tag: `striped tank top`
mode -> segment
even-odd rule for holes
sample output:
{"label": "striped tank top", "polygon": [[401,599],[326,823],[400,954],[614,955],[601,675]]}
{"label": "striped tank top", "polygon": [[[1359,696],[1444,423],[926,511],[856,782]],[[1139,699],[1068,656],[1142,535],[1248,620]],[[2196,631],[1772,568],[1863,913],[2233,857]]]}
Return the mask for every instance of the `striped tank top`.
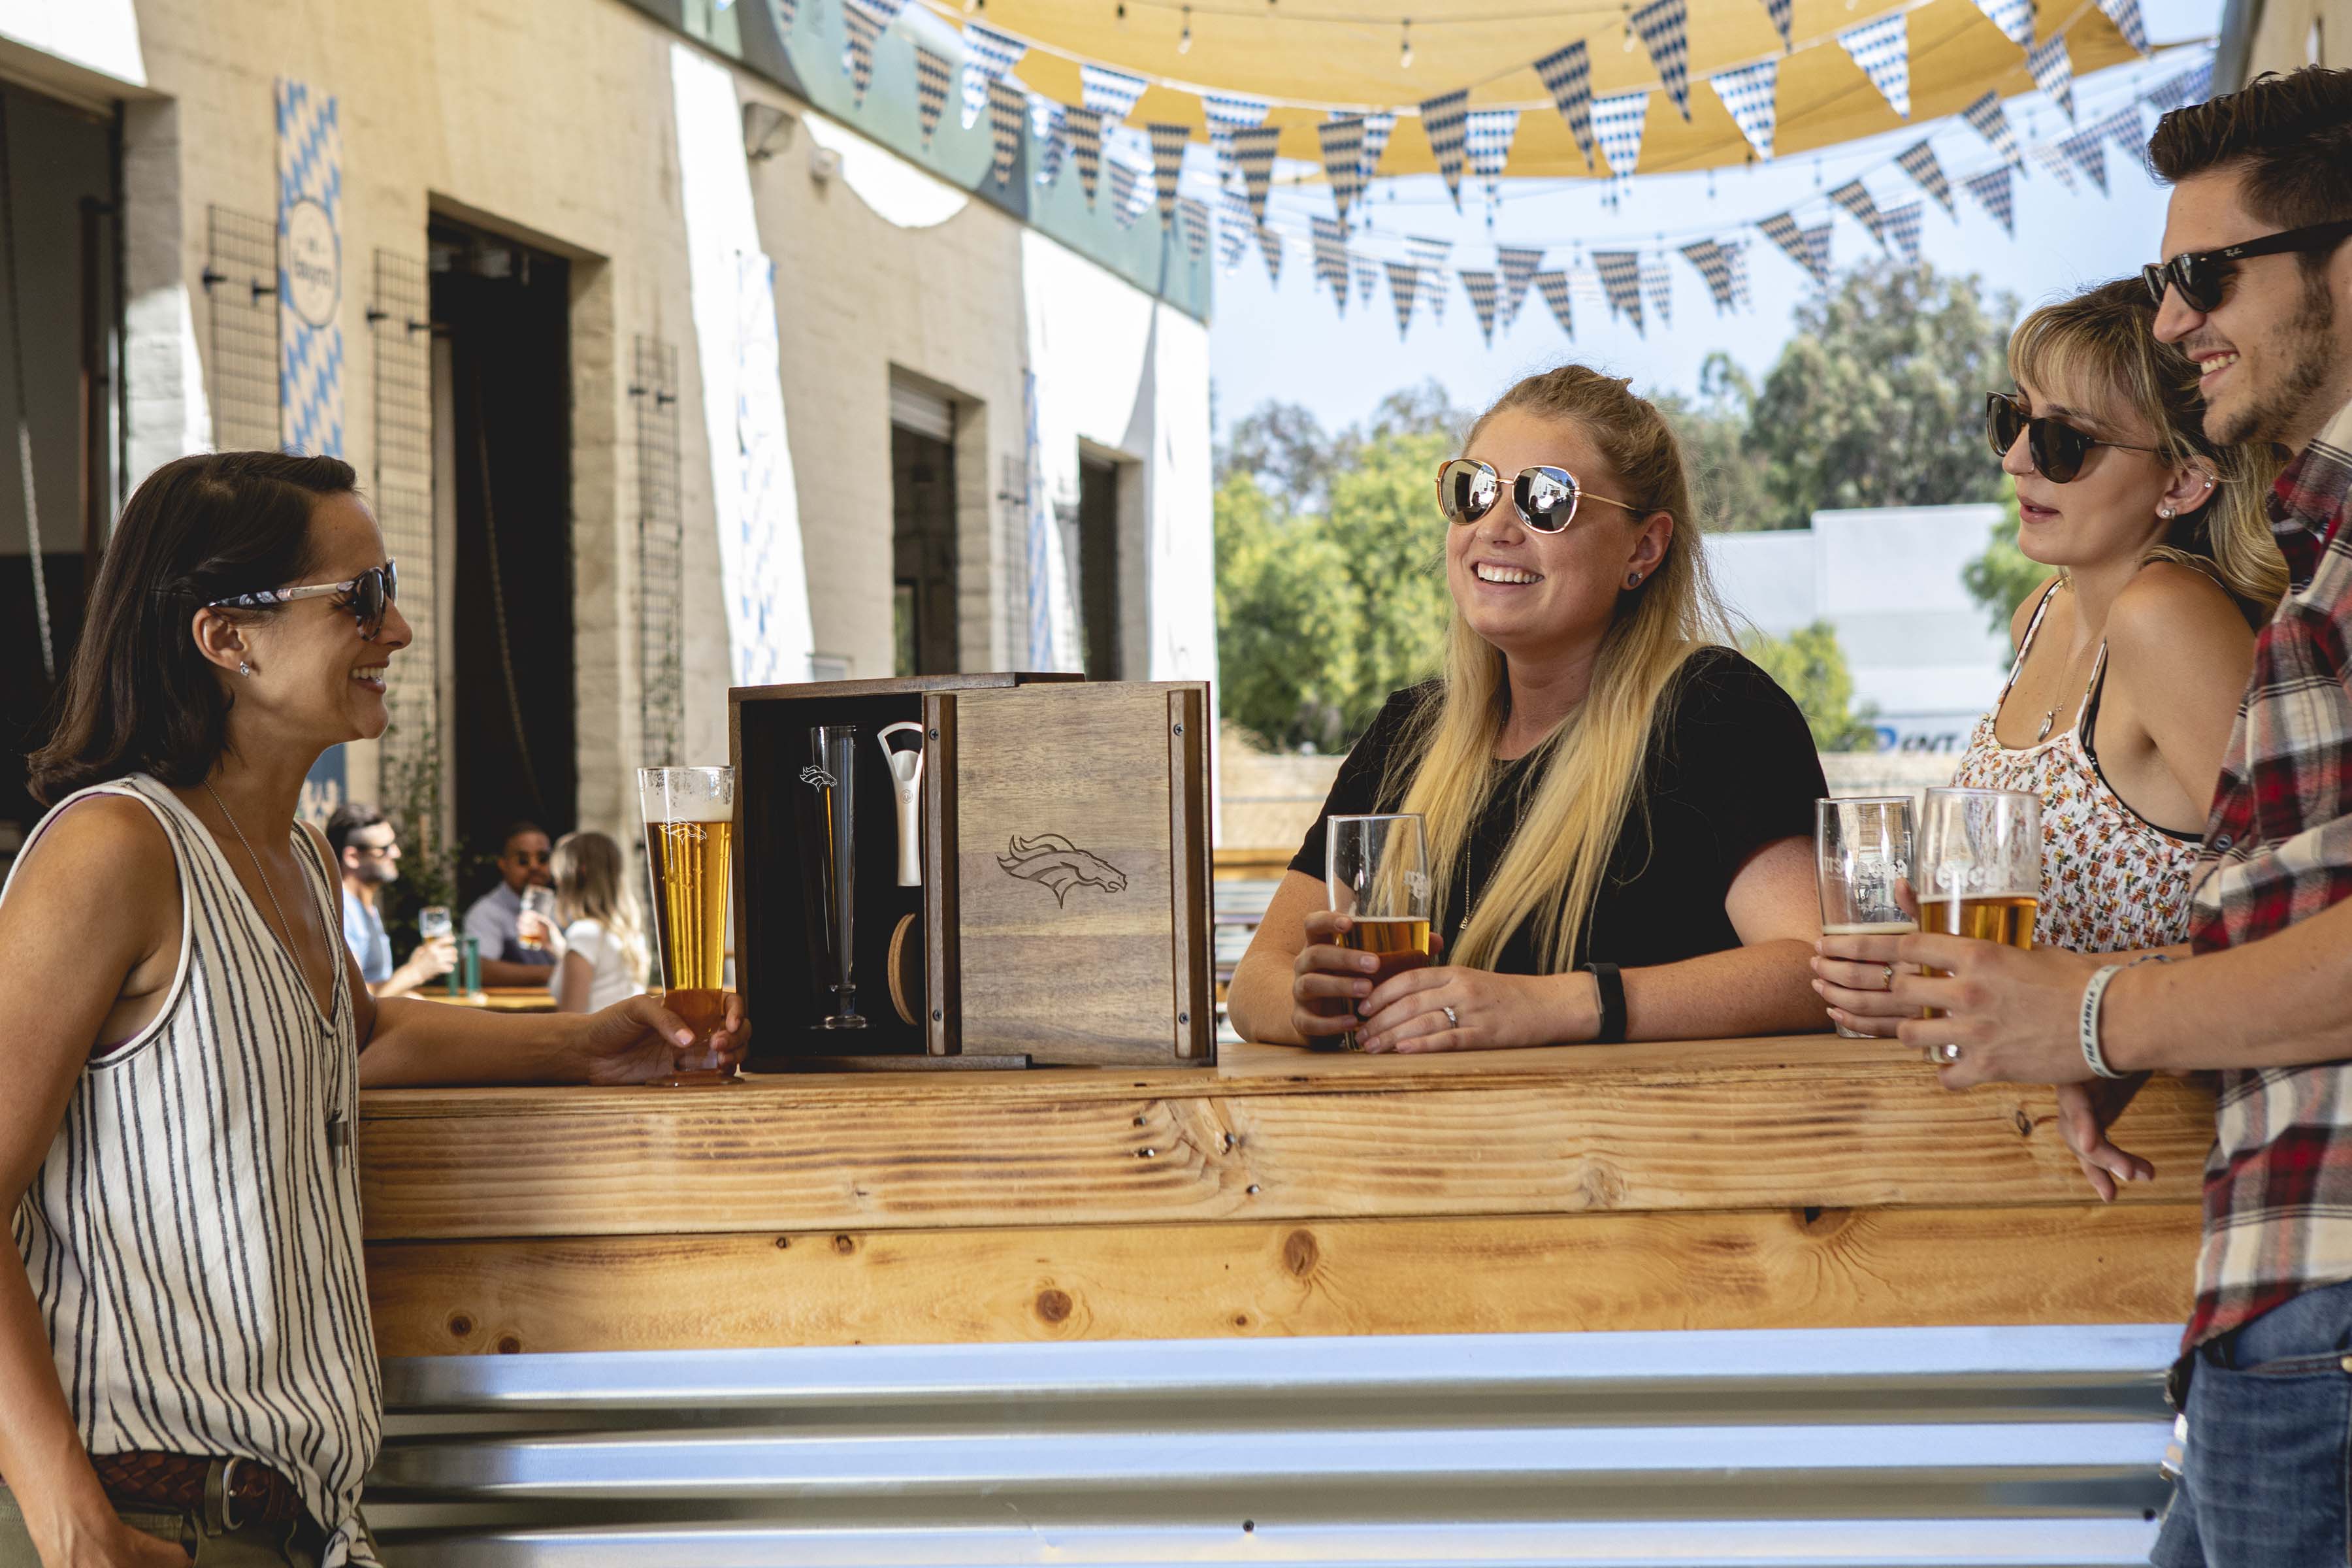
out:
{"label": "striped tank top", "polygon": [[[159,782],[142,773],[74,795],[113,794],[141,800],[161,823],[177,862],[182,912],[179,962],[161,1013],[135,1037],[89,1062],[71,1094],[59,1131],[13,1218],[12,1232],[48,1332],[60,1381],[89,1452],[159,1451],[251,1458],[287,1476],[329,1538],[320,1566],[379,1562],[357,1515],[362,1482],[381,1440],[381,1392],[362,1267],[359,1194],[351,1136],[356,1116],[357,1045],[347,965],[339,963],[331,1016],[322,1016],[299,966],[248,897],[208,830]],[[325,931],[341,930],[329,867],[306,831],[293,829]]]}

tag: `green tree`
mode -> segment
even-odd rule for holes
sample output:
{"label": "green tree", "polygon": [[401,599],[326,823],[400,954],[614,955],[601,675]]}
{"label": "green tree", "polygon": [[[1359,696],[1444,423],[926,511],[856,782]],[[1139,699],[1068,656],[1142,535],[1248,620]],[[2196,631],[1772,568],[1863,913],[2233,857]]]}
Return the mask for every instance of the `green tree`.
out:
{"label": "green tree", "polygon": [[1768,460],[1747,441],[1756,394],[1747,374],[1726,353],[1717,350],[1702,364],[1699,398],[1694,401],[1668,392],[1653,399],[1676,429],[1691,470],[1699,526],[1706,531],[1759,530],[1780,527],[1786,520],[1767,490]]}
{"label": "green tree", "polygon": [[1817,748],[1824,752],[1865,750],[1875,744],[1873,708],[1854,711],[1853,678],[1834,630],[1827,621],[1818,621],[1781,639],[1758,632],[1743,639],[1745,651],[1795,700],[1805,716]]}
{"label": "green tree", "polygon": [[1351,736],[1345,717],[1357,701],[1356,650],[1361,636],[1362,606],[1360,594],[1337,545],[1316,517],[1287,518],[1248,471],[1234,471],[1219,487],[1214,504],[1221,703],[1224,715],[1276,748],[1339,748]]}
{"label": "green tree", "polygon": [[2014,493],[2006,499],[2003,520],[1996,525],[1987,551],[1963,567],[1962,579],[1972,596],[1986,610],[1993,631],[2007,638],[2016,609],[2052,575],[2053,568],[2027,558],[2017,545],[2020,518]]}
{"label": "green tree", "polygon": [[2004,381],[2006,342],[2018,304],[2005,292],[1986,299],[1977,276],[1952,277],[1881,258],[1848,272],[1834,291],[1799,306],[1795,331],[1756,395],[1746,444],[1766,462],[1765,488],[1781,526],[1802,527],[1819,509],[1956,503],[2000,499],[2000,473],[1983,449],[1979,416],[1983,393]]}

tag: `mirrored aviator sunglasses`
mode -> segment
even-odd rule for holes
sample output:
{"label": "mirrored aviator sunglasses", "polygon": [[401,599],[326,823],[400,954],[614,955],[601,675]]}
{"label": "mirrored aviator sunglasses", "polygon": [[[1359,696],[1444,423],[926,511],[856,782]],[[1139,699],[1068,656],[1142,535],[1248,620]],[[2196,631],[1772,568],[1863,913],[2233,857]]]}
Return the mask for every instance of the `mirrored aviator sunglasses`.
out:
{"label": "mirrored aviator sunglasses", "polygon": [[[1575,519],[1581,493],[1577,479],[1563,468],[1539,465],[1523,470],[1510,482],[1509,492],[1521,521],[1533,531],[1548,533],[1560,532]],[[1484,461],[1458,458],[1441,465],[1437,485],[1441,510],[1451,525],[1472,525],[1486,517],[1501,500],[1506,487],[1498,472]]]}

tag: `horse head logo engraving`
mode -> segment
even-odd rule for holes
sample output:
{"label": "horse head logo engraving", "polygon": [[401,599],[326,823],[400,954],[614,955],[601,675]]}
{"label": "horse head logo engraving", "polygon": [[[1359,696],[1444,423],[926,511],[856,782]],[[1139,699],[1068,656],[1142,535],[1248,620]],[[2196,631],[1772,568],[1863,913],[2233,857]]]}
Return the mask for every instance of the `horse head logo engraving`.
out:
{"label": "horse head logo engraving", "polygon": [[1126,875],[1099,857],[1074,846],[1066,837],[1055,834],[1044,834],[1033,838],[1010,837],[1007,853],[997,857],[999,866],[1012,878],[1043,884],[1054,892],[1058,907],[1064,904],[1072,887],[1089,886],[1112,894],[1126,890]]}

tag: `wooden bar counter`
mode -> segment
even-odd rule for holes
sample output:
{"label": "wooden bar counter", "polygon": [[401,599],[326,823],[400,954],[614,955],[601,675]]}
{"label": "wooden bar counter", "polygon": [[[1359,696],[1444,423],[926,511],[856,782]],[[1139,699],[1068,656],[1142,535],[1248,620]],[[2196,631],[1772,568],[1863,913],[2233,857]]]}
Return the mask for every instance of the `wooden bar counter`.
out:
{"label": "wooden bar counter", "polygon": [[2200,1173],[2212,1133],[2210,1100],[2174,1079],[2151,1083],[2114,1134],[2159,1171],[2110,1206],[2093,1196],[2058,1132],[2052,1091],[1998,1085],[1955,1095],[1899,1045],[1812,1037],[1398,1058],[1236,1046],[1212,1069],[756,1076],[727,1088],[378,1090],[363,1095],[359,1144],[375,1331],[385,1356],[1048,1340],[1606,1330],[2174,1322],[2187,1314],[2200,1223]]}

